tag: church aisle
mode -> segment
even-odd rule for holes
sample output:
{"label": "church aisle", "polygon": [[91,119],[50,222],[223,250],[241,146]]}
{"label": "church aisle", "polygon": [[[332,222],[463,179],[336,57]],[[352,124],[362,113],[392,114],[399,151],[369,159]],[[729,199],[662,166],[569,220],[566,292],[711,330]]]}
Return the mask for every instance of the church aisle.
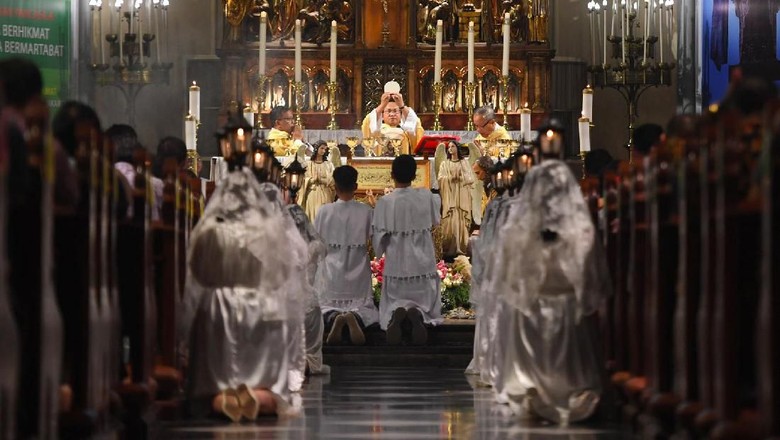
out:
{"label": "church aisle", "polygon": [[428,439],[561,439],[616,440],[629,437],[616,429],[589,424],[561,428],[538,422],[518,421],[502,413],[509,408],[493,404],[492,393],[480,387],[473,391],[461,369],[448,369],[339,367],[334,369],[331,377],[312,377],[303,392],[305,414],[301,417],[289,420],[262,419],[254,423],[230,424],[215,420],[181,422],[163,426],[157,438],[166,440],[187,439],[399,439],[407,440]]}

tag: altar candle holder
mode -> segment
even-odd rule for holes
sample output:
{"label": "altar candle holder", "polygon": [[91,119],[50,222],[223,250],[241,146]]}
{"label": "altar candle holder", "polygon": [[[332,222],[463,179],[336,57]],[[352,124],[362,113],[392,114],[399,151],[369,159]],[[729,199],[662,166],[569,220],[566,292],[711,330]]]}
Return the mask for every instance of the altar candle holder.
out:
{"label": "altar candle holder", "polygon": [[504,116],[504,127],[506,130],[510,130],[508,115],[508,106],[509,100],[508,89],[509,75],[505,75],[500,78],[502,89],[502,95],[501,100],[503,108]]}
{"label": "altar candle holder", "polygon": [[434,104],[435,114],[434,123],[432,129],[436,131],[442,130],[442,126],[440,122],[441,100],[443,85],[441,81],[433,83],[434,94],[435,100]]}
{"label": "altar candle holder", "polygon": [[327,87],[329,95],[329,106],[331,118],[329,123],[326,128],[329,130],[338,130],[339,128],[335,118],[336,114],[337,107],[336,102],[336,95],[337,83],[332,81],[327,83]]}
{"label": "altar candle holder", "polygon": [[266,84],[270,78],[264,74],[258,75],[257,88],[257,103],[258,101],[257,112],[258,114],[255,123],[255,129],[263,129],[262,122],[262,114],[265,109],[266,91]]}
{"label": "altar candle holder", "polygon": [[301,82],[294,82],[293,87],[295,95],[295,125],[303,129],[304,127],[302,123],[301,116],[301,109],[303,105],[303,98],[304,100],[303,92],[304,84],[301,80]]}
{"label": "altar candle holder", "polygon": [[466,86],[466,96],[468,115],[467,124],[465,129],[468,131],[474,131],[475,127],[473,122],[474,104],[475,93],[476,85],[474,82],[467,82],[465,88]]}

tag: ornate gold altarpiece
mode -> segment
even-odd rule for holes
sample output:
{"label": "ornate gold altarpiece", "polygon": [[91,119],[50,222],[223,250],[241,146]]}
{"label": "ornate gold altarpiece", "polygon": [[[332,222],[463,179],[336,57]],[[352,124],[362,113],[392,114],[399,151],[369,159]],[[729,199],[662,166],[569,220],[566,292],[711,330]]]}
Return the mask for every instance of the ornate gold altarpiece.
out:
{"label": "ornate gold altarpiece", "polygon": [[[347,161],[348,164],[356,168],[358,172],[358,194],[364,194],[369,190],[378,195],[382,195],[385,188],[393,188],[394,184],[390,176],[393,159],[392,157],[382,158],[354,158]],[[428,159],[416,158],[417,171],[415,179],[412,183],[412,187],[417,188],[431,188],[431,176],[432,170],[431,163]]]}
{"label": "ornate gold altarpiece", "polygon": [[[296,18],[303,20],[302,81],[301,117],[305,128],[325,128],[331,119],[328,85],[330,75],[329,46],[331,19],[338,22],[338,69],[335,97],[335,120],[340,128],[354,128],[365,114],[377,105],[385,82],[392,79],[400,83],[405,102],[416,110],[426,129],[431,128],[434,117],[433,67],[435,54],[430,25],[438,19],[444,20],[446,29],[442,60],[441,122],[443,130],[462,130],[466,125],[466,67],[467,51],[463,24],[472,19],[478,32],[475,54],[475,106],[492,105],[502,118],[503,109],[502,100],[506,98],[510,126],[519,127],[519,109],[527,103],[537,119],[549,111],[552,51],[547,38],[548,0],[452,0],[452,4],[438,0],[224,0],[224,30],[223,46],[218,52],[223,64],[222,105],[224,109],[235,108],[235,102],[249,103],[254,111],[264,116],[263,124],[267,126],[267,114],[273,106],[282,103],[291,105],[296,97],[292,86],[294,57],[292,32]],[[501,65],[502,51],[501,21],[504,13],[511,15],[510,71],[506,97],[503,93]],[[263,10],[268,14],[267,51],[267,72],[258,72],[259,16]]]}

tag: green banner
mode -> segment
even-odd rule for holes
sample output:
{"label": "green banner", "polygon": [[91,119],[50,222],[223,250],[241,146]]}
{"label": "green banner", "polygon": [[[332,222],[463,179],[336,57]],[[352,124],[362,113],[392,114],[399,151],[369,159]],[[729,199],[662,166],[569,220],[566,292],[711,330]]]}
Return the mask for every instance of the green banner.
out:
{"label": "green banner", "polygon": [[41,70],[44,82],[44,95],[52,107],[59,107],[60,103],[69,98],[71,38],[71,0],[0,0],[0,58],[19,56],[27,58],[35,62]]}

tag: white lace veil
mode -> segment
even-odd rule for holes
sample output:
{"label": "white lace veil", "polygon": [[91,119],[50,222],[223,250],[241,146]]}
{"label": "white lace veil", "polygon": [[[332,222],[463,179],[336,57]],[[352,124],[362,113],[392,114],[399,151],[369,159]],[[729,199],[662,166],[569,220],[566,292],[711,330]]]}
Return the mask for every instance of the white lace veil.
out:
{"label": "white lace veil", "polygon": [[[605,258],[599,242],[595,238],[595,229],[578,184],[567,165],[560,161],[552,160],[535,167],[528,174],[518,198],[513,202],[505,223],[501,225],[496,242],[497,250],[493,263],[496,269],[492,278],[492,290],[503,297],[507,302],[527,314],[536,302],[541,288],[546,285],[548,273],[562,273],[573,289],[577,299],[577,318],[596,311],[601,300],[612,292]],[[557,236],[554,240],[544,241],[542,231],[554,232]]]}
{"label": "white lace veil", "polygon": [[289,281],[298,277],[297,271],[306,261],[306,244],[297,232],[293,235],[286,233],[292,222],[285,212],[280,202],[281,195],[263,189],[249,169],[230,173],[220,182],[208,204],[202,217],[192,232],[188,253],[187,276],[180,332],[185,338],[203,295],[220,288],[234,288],[252,290],[266,306],[266,319],[285,320],[293,311],[287,309],[290,302]]}

